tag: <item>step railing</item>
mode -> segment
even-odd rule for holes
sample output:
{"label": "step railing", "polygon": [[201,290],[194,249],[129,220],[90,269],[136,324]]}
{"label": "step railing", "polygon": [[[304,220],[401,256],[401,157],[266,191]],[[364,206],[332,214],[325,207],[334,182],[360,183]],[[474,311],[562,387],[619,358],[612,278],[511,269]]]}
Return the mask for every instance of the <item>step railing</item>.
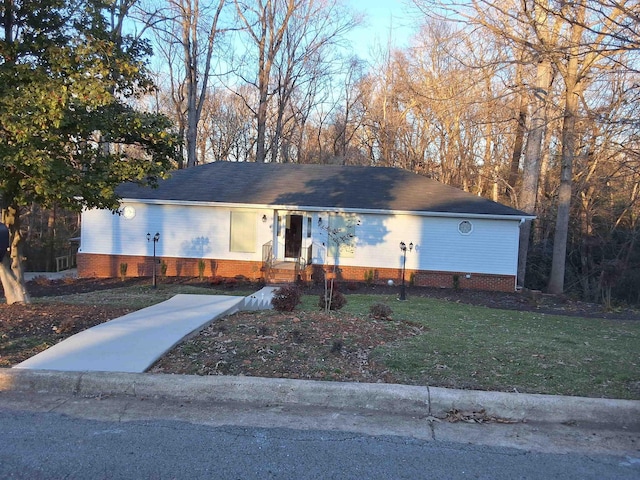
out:
{"label": "step railing", "polygon": [[269,283],[272,279],[273,261],[273,242],[269,241],[262,246],[262,263],[263,275],[265,283]]}

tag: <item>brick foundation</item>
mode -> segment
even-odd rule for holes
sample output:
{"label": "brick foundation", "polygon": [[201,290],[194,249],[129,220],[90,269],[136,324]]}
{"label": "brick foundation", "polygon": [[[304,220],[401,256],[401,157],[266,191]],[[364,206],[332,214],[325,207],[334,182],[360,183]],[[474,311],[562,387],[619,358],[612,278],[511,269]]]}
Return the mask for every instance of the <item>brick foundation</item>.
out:
{"label": "brick foundation", "polygon": [[[78,253],[77,259],[78,276],[83,277],[105,278],[120,277],[120,264],[127,264],[127,277],[147,277],[152,275],[153,269],[153,258],[142,256],[108,255],[98,254],[86,254]],[[262,278],[261,262],[238,261],[205,259],[202,274],[207,277],[214,277],[233,278],[237,276],[243,276],[251,280],[258,280]],[[157,257],[157,274],[160,275],[162,262],[167,265],[166,276],[172,276],[195,277],[200,275],[199,264],[200,259],[168,257]]]}
{"label": "brick foundation", "polygon": [[[463,272],[419,271],[406,269],[405,274],[405,283],[417,286],[439,288],[454,288],[476,290],[511,292],[515,291],[516,281],[515,275],[501,275]],[[374,284],[386,284],[390,278],[398,285],[402,280],[402,269],[354,267],[342,266],[337,277],[344,281],[350,281],[363,282],[370,278]]]}
{"label": "brick foundation", "polygon": [[[517,279],[512,275],[498,275],[462,272],[418,271],[406,269],[405,274],[405,283],[425,287],[514,292]],[[153,258],[141,256],[117,256],[79,253],[77,257],[78,275],[82,277],[111,278],[120,276],[120,264],[127,264],[127,277],[152,276]],[[239,276],[255,281],[263,278],[262,262],[205,259],[203,275],[209,277],[233,278]],[[369,280],[376,284],[385,284],[391,279],[398,285],[402,281],[402,269],[376,268],[341,266],[337,278],[340,281],[364,282]],[[194,277],[199,275],[199,259],[167,257],[157,257],[157,275],[161,272],[160,266],[163,261],[167,266],[166,276],[189,276]]]}

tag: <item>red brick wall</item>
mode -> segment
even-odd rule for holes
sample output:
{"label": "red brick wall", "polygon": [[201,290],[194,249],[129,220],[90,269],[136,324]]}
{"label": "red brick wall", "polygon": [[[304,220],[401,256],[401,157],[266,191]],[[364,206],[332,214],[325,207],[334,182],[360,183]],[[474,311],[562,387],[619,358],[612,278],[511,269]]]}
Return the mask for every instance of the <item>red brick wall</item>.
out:
{"label": "red brick wall", "polygon": [[[405,282],[419,286],[439,288],[455,288],[454,277],[457,276],[458,288],[463,289],[511,292],[515,291],[516,279],[515,275],[502,275],[460,272],[419,271],[407,269],[405,273]],[[342,266],[337,278],[347,281],[363,282],[373,271],[373,282],[377,284],[387,283],[390,278],[398,285],[402,280],[402,269],[354,267]]]}
{"label": "red brick wall", "polygon": [[[514,292],[516,283],[516,276],[458,272],[418,271],[406,269],[405,274],[405,283],[420,286],[440,288],[452,288],[456,286],[454,279],[457,275],[458,288],[464,289]],[[77,257],[78,275],[82,277],[118,277],[120,273],[120,264],[127,263],[127,277],[152,276],[153,258],[141,256],[117,256],[79,253]],[[205,264],[204,275],[231,278],[241,275],[253,280],[262,279],[261,262],[222,260],[214,260],[206,259]],[[401,283],[403,269],[376,268],[340,266],[337,278],[344,281],[364,282],[373,271],[373,283],[386,284],[390,278],[397,284]],[[157,273],[160,274],[160,262],[167,264],[167,276],[199,276],[198,259],[167,257],[158,257]]]}
{"label": "red brick wall", "polygon": [[[78,253],[77,258],[78,276],[83,277],[107,278],[120,276],[120,264],[127,263],[127,277],[152,276],[153,258],[141,256],[90,254]],[[262,277],[261,262],[218,260],[204,259],[205,266],[203,274],[208,277],[215,276],[230,278],[241,275],[256,281]],[[160,274],[162,261],[167,265],[167,276],[199,276],[198,259],[167,257],[157,257],[157,274]]]}
{"label": "red brick wall", "polygon": [[516,283],[516,275],[503,275],[460,272],[437,272],[420,272],[415,275],[414,283],[419,286],[425,286],[439,288],[456,288],[456,276],[457,278],[457,288],[464,289],[511,292],[515,291]]}

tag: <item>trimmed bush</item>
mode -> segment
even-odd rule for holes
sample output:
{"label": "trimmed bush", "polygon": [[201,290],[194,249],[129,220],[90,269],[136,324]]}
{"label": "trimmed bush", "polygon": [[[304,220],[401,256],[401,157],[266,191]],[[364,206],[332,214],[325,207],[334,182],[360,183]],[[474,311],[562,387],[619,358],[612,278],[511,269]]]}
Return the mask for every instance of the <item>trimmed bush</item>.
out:
{"label": "trimmed bush", "polygon": [[385,304],[377,303],[370,306],[370,316],[375,319],[390,320],[392,313],[392,308]]}
{"label": "trimmed bush", "polygon": [[275,310],[282,312],[292,312],[301,300],[301,291],[296,285],[286,285],[275,290],[271,302]]}
{"label": "trimmed bush", "polygon": [[[338,290],[334,290],[331,299],[330,306],[330,310],[339,310],[343,308],[347,304],[347,300],[345,296],[340,292]],[[325,297],[325,293],[320,294],[318,306],[324,310],[326,306],[327,300],[330,294],[327,290]]]}
{"label": "trimmed bush", "polygon": [[126,263],[120,263],[119,267],[120,277],[121,281],[124,281],[126,277],[128,268],[128,264]]}

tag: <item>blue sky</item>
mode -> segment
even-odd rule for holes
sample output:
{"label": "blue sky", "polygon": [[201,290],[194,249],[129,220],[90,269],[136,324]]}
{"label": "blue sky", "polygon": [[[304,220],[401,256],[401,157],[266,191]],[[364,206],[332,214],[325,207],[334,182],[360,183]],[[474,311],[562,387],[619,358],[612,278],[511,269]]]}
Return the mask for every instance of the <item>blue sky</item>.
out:
{"label": "blue sky", "polygon": [[392,46],[397,47],[407,47],[413,31],[411,18],[407,12],[407,0],[348,0],[348,3],[355,11],[365,13],[365,24],[350,35],[353,40],[354,53],[365,59],[371,58],[372,49],[378,46],[382,46],[386,49],[387,43],[390,33]]}

